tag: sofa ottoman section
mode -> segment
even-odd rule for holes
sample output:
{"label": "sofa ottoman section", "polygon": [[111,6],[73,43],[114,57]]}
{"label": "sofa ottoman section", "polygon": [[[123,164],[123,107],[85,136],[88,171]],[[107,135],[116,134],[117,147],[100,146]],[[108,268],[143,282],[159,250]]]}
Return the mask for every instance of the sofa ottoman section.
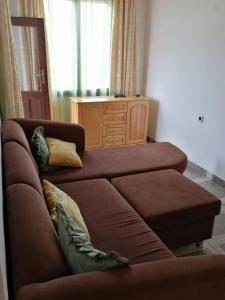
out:
{"label": "sofa ottoman section", "polygon": [[167,246],[172,249],[181,246],[205,240],[211,237],[215,216],[220,213],[221,204],[220,200],[210,193],[174,170],[164,170],[149,173],[145,173],[112,179],[111,182],[141,216]]}

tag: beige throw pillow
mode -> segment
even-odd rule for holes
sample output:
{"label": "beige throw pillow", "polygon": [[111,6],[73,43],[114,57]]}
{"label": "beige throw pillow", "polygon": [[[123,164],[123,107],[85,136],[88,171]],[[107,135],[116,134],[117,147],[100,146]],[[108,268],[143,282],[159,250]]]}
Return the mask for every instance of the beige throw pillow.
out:
{"label": "beige throw pillow", "polygon": [[63,141],[58,139],[52,138],[47,137],[46,140],[49,150],[50,154],[49,159],[49,165],[54,166],[63,166],[78,167],[82,167],[82,163],[80,158],[78,154],[76,152],[76,144]]}
{"label": "beige throw pillow", "polygon": [[64,192],[48,181],[47,180],[43,180],[43,190],[47,206],[52,220],[55,226],[55,227],[57,231],[58,226],[59,218],[56,208],[57,204],[61,204],[66,213],[69,215],[72,220],[76,223],[89,235],[88,231],[82,216],[80,212],[79,208],[73,199],[70,197]]}

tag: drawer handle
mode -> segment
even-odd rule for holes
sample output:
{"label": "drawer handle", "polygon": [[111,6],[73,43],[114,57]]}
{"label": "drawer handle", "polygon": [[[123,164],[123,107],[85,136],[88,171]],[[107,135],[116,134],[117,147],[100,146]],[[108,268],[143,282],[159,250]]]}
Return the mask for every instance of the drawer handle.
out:
{"label": "drawer handle", "polygon": [[124,139],[122,138],[118,138],[120,139],[108,140],[107,143],[111,143],[111,144],[119,142],[124,142]]}
{"label": "drawer handle", "polygon": [[124,105],[116,106],[117,105],[112,106],[114,105],[110,106],[106,106],[107,111],[108,109],[113,110],[119,110],[124,109]]}
{"label": "drawer handle", "polygon": [[123,117],[119,116],[117,117],[108,117],[107,120],[110,121],[115,121],[124,120],[124,117],[122,116]]}

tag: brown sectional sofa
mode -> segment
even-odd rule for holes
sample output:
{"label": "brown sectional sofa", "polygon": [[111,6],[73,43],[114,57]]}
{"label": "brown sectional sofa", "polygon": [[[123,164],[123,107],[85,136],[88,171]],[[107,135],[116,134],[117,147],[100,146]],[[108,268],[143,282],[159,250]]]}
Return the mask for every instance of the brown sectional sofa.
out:
{"label": "brown sectional sofa", "polygon": [[[224,256],[211,256],[176,258],[169,248],[161,241],[160,233],[156,234],[149,226],[150,222],[145,222],[141,213],[141,207],[136,207],[129,195],[125,195],[119,186],[123,180],[127,182],[139,173],[144,173],[146,177],[163,172],[171,172],[177,176],[184,171],[187,161],[186,155],[176,147],[168,143],[160,143],[152,145],[142,145],[85,151],[84,142],[85,133],[82,127],[70,124],[46,121],[33,121],[18,119],[4,121],[2,135],[5,190],[5,219],[7,232],[9,285],[12,300],[85,300],[90,299],[103,300],[128,300],[139,299],[165,300],[172,299],[195,300],[199,299],[210,300],[215,299],[215,289],[217,300],[224,300],[225,266]],[[42,191],[40,178],[47,178],[76,200],[87,225],[93,244],[98,248],[105,251],[114,250],[130,260],[130,267],[108,271],[71,275],[60,247],[55,230],[46,207]],[[39,173],[38,168],[31,152],[28,141],[34,128],[39,125],[43,125],[47,136],[58,138],[76,143],[84,166],[81,170],[69,168],[60,170],[53,173]],[[220,202],[207,192],[203,199],[209,197],[211,205],[208,209],[205,201],[202,207],[209,210],[213,210],[209,218],[213,219],[220,209]],[[152,172],[161,169],[172,169],[177,171],[164,171]],[[162,213],[161,218],[162,224],[166,215]],[[211,234],[212,224],[207,233]],[[177,216],[180,217],[178,208]]]}

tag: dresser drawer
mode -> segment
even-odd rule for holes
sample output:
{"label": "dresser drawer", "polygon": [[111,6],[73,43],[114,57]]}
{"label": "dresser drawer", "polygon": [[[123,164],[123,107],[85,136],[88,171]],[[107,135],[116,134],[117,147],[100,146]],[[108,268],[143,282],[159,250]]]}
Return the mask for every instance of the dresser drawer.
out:
{"label": "dresser drawer", "polygon": [[103,124],[106,125],[123,124],[127,123],[126,122],[126,113],[119,113],[117,114],[104,114],[103,119]]}
{"label": "dresser drawer", "polygon": [[104,126],[103,131],[103,136],[104,136],[125,135],[126,133],[126,125],[124,124],[120,124],[116,125],[110,125]]}
{"label": "dresser drawer", "polygon": [[103,137],[103,146],[109,146],[124,145],[125,143],[125,135],[120,135],[116,136],[109,136]]}
{"label": "dresser drawer", "polygon": [[127,110],[127,102],[120,102],[114,103],[116,102],[113,102],[109,103],[104,103],[104,113],[108,114],[115,113],[119,113],[126,112]]}

